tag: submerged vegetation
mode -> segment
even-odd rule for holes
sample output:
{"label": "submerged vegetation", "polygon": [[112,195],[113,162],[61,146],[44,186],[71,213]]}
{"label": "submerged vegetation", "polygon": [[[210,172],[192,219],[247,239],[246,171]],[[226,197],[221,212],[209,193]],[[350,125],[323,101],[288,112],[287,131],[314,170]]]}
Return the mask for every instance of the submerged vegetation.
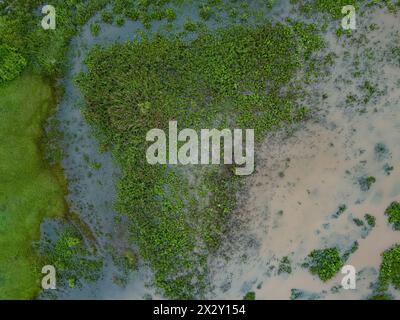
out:
{"label": "submerged vegetation", "polygon": [[364,217],[367,223],[370,227],[375,227],[376,223],[376,217],[370,214],[365,214]]}
{"label": "submerged vegetation", "polygon": [[400,245],[398,244],[382,253],[382,261],[379,272],[379,276],[378,281],[374,286],[374,290],[373,294],[369,299],[380,300],[391,300],[393,297],[388,291],[392,285],[395,290],[400,290]]}
{"label": "submerged vegetation", "polygon": [[243,300],[255,300],[256,296],[255,292],[251,291],[247,293],[246,294],[243,298]]}
{"label": "submerged vegetation", "polygon": [[400,245],[397,245],[385,251],[382,255],[383,259],[380,270],[380,280],[383,285],[387,285],[389,284],[393,285],[395,289],[400,290]]}
{"label": "submerged vegetation", "polygon": [[[235,192],[238,180],[228,167],[207,168],[202,172],[196,185],[191,185],[183,169],[172,166],[151,166],[145,161],[146,133],[153,128],[166,129],[171,118],[176,120],[180,128],[255,128],[256,138],[261,139],[265,132],[279,127],[283,122],[290,123],[302,119],[305,113],[304,108],[296,104],[296,97],[303,93],[301,86],[288,86],[302,67],[305,72],[315,72],[319,62],[313,56],[314,51],[324,48],[315,25],[308,25],[292,21],[288,24],[264,24],[254,28],[237,26],[212,32],[205,30],[200,31],[194,41],[188,42],[176,37],[157,35],[151,39],[144,37],[141,41],[116,45],[105,48],[95,47],[86,60],[89,71],[76,79],[85,97],[87,119],[98,131],[102,143],[110,147],[119,163],[124,174],[119,184],[118,211],[130,217],[130,231],[132,239],[139,247],[139,254],[151,267],[154,272],[154,283],[169,298],[189,298],[203,296],[207,282],[207,255],[219,248],[220,239],[226,232],[229,215],[235,206]],[[205,192],[193,191],[201,184]]]}
{"label": "submerged vegetation", "polygon": [[302,265],[308,268],[311,273],[318,276],[324,282],[329,280],[336,275],[344,264],[344,261],[340,254],[339,250],[336,248],[326,248],[328,249],[314,250],[308,255],[305,264]]}
{"label": "submerged vegetation", "polygon": [[59,234],[54,242],[49,239],[45,240],[39,249],[39,250],[43,257],[43,265],[53,265],[57,271],[57,283],[59,287],[64,287],[68,286],[73,289],[76,286],[81,287],[84,281],[89,282],[97,280],[101,276],[100,272],[103,262],[101,258],[93,258],[93,251],[95,247],[90,248],[85,242],[80,232],[76,228],[69,226]]}
{"label": "submerged vegetation", "polygon": [[0,45],[0,83],[12,80],[19,75],[26,65],[26,60],[19,54],[15,50],[11,48],[6,45]]}
{"label": "submerged vegetation", "polygon": [[289,258],[286,256],[281,259],[278,269],[278,274],[287,273],[287,274],[291,274],[292,272],[291,262]]}

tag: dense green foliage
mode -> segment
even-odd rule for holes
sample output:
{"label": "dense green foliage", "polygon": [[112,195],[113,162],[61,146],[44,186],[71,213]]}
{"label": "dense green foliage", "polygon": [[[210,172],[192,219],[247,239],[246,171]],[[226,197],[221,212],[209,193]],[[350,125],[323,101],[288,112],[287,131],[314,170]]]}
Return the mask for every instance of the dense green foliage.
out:
{"label": "dense green foliage", "polygon": [[314,250],[308,255],[306,265],[309,269],[312,274],[316,275],[323,281],[327,281],[336,275],[341,268],[343,266],[344,262],[340,255],[338,248],[326,248],[328,249]]}
{"label": "dense green foliage", "polygon": [[385,214],[389,217],[388,219],[390,224],[392,224],[394,229],[399,231],[400,229],[400,203],[398,202],[394,202],[386,209]]}
{"label": "dense green foliage", "polygon": [[400,245],[397,245],[389,249],[382,254],[383,258],[382,264],[381,264],[379,276],[379,280],[382,286],[385,287],[390,284],[394,286],[395,289],[400,290]]}
{"label": "dense green foliage", "polygon": [[376,178],[371,176],[367,177],[361,177],[359,180],[359,184],[362,191],[366,191],[370,190],[371,186],[376,182]]}
{"label": "dense green foliage", "polygon": [[19,54],[15,52],[15,50],[5,45],[0,45],[0,84],[3,82],[12,80],[19,75],[26,65],[26,60]]}
{"label": "dense green foliage", "polygon": [[40,248],[43,258],[43,265],[53,265],[57,271],[57,280],[59,288],[68,286],[72,288],[76,286],[81,286],[84,281],[96,281],[100,276],[100,271],[103,263],[101,259],[97,258],[93,258],[93,250],[87,246],[80,232],[71,226],[59,234],[56,241],[54,242],[47,240]]}
{"label": "dense green foliage", "polygon": [[292,271],[291,263],[290,259],[286,256],[281,259],[278,269],[278,274],[286,273],[290,274]]}
{"label": "dense green foliage", "polygon": [[36,253],[33,249],[32,242],[38,240],[40,233],[40,224],[43,218],[62,216],[65,211],[63,180],[61,171],[49,168],[43,164],[41,145],[39,142],[43,139],[44,134],[42,126],[54,106],[54,100],[50,86],[37,76],[25,75],[0,87],[0,175],[1,179],[0,188],[0,299],[33,299],[40,289],[41,269]]}
{"label": "dense green foliage", "polygon": [[301,119],[305,113],[305,108],[298,106],[295,99],[302,92],[298,86],[287,86],[302,66],[307,75],[311,64],[314,72],[317,64],[312,55],[314,51],[323,47],[315,26],[291,22],[287,24],[267,24],[253,28],[238,26],[214,32],[202,31],[195,40],[189,43],[177,38],[168,38],[160,35],[137,42],[111,46],[107,48],[94,47],[87,59],[88,73],[81,75],[76,79],[87,101],[87,119],[97,128],[103,144],[110,146],[121,167],[124,174],[119,184],[118,210],[129,216],[132,239],[138,244],[141,257],[149,263],[155,274],[154,282],[167,297],[186,298],[201,296],[207,281],[207,254],[218,248],[220,238],[226,231],[228,218],[235,205],[235,193],[237,181],[229,167],[206,168],[194,186],[190,182],[182,167],[154,166],[147,164],[145,156],[146,147],[145,136],[150,129],[157,128],[167,130],[169,120],[178,120],[178,128],[223,128],[228,127],[255,128],[257,138],[261,138],[264,132],[276,128],[283,122],[291,122]]}

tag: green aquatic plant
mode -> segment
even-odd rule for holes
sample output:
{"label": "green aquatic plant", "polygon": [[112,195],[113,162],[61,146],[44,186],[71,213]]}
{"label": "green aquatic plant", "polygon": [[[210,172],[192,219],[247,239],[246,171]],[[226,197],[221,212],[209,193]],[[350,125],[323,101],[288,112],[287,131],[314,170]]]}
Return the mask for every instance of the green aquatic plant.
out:
{"label": "green aquatic plant", "polygon": [[344,261],[346,261],[350,256],[352,254],[358,250],[359,246],[358,240],[357,242],[356,240],[348,250],[344,252],[342,259]]}
{"label": "green aquatic plant", "polygon": [[398,202],[394,202],[386,209],[385,213],[388,217],[389,223],[392,224],[394,229],[400,231],[400,203]]}
{"label": "green aquatic plant", "polygon": [[125,23],[125,19],[121,17],[118,17],[116,20],[116,25],[120,27],[122,27]]}
{"label": "green aquatic plant", "polygon": [[[7,46],[13,49],[14,53],[26,60],[26,64],[36,72],[51,79],[61,76],[65,69],[66,56],[69,46],[70,39],[74,36],[81,26],[85,24],[94,14],[105,7],[109,0],[54,0],[51,4],[57,8],[57,25],[56,29],[49,32],[40,27],[40,16],[37,15],[37,10],[43,3],[37,0],[28,1],[26,0],[16,0],[6,7],[0,7],[0,46]],[[19,68],[23,63],[21,58],[17,59],[21,62],[13,64],[13,68]]]}
{"label": "green aquatic plant", "polygon": [[347,206],[344,204],[343,204],[339,206],[337,210],[332,216],[334,218],[338,218],[347,210]]}
{"label": "green aquatic plant", "polygon": [[382,6],[386,6],[390,12],[395,13],[397,12],[398,7],[400,7],[400,3],[396,0],[291,0],[291,3],[296,4],[299,6],[301,12],[308,14],[314,13],[318,12],[323,13],[328,15],[330,19],[339,19],[343,17],[342,10],[343,7],[349,5],[353,5],[357,11],[364,7],[372,7],[376,5]]}
{"label": "green aquatic plant", "polygon": [[207,5],[203,4],[199,6],[199,13],[200,17],[204,20],[209,20],[213,14],[213,11],[211,7]]}
{"label": "green aquatic plant", "polygon": [[281,259],[278,269],[278,274],[286,273],[288,274],[292,273],[292,271],[291,262],[287,256],[286,256]]}
{"label": "green aquatic plant", "polygon": [[389,285],[393,285],[395,289],[400,290],[400,245],[396,245],[391,248],[385,251],[382,255],[382,263],[380,267],[379,276],[379,281],[381,286],[385,287]]}
{"label": "green aquatic plant", "polygon": [[338,248],[326,248],[328,249],[313,250],[308,256],[304,265],[309,269],[312,274],[317,275],[323,282],[327,281],[336,275],[344,264],[344,262],[340,255]]}
{"label": "green aquatic plant", "polygon": [[171,8],[167,8],[166,11],[165,10],[167,20],[170,22],[174,21],[176,18],[176,12]]}
{"label": "green aquatic plant", "polygon": [[376,223],[376,219],[373,215],[367,214],[366,213],[364,217],[367,222],[367,224],[371,227],[375,227]]}

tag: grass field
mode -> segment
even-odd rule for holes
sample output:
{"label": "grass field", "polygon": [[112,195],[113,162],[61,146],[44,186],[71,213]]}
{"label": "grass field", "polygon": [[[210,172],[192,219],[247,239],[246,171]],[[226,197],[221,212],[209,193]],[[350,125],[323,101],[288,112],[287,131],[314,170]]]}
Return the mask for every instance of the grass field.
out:
{"label": "grass field", "polygon": [[0,255],[0,299],[26,299],[33,298],[38,292],[42,278],[40,260],[32,246],[33,241],[39,239],[40,231],[40,224],[45,217],[53,217],[60,216],[65,212],[64,192],[61,181],[57,176],[57,170],[48,167],[43,160],[41,148],[44,134],[43,125],[54,103],[51,87],[38,76],[26,74],[5,85],[0,86]]}

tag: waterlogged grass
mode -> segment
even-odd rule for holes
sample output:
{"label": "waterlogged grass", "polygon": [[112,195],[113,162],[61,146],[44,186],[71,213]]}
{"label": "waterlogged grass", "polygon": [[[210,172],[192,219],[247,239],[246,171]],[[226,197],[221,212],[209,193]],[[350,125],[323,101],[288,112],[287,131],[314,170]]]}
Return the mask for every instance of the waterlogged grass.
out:
{"label": "waterlogged grass", "polygon": [[42,127],[54,103],[50,86],[37,76],[29,75],[25,75],[5,85],[0,86],[0,235],[0,299],[24,299],[33,298],[38,292],[42,276],[38,258],[32,246],[33,241],[38,240],[40,233],[40,224],[44,217],[59,217],[65,212],[64,191],[60,185],[62,175],[60,171],[46,167],[43,161],[41,146],[43,135]]}
{"label": "waterlogged grass", "polygon": [[379,277],[378,282],[375,286],[373,295],[372,295],[371,299],[382,300],[389,300],[393,298],[388,292],[389,286],[393,286],[396,290],[400,290],[400,245],[397,244],[382,253],[382,261],[379,272]]}
{"label": "waterlogged grass", "polygon": [[46,263],[54,266],[57,271],[57,286],[63,288],[68,287],[73,288],[76,286],[81,287],[84,282],[93,282],[99,279],[101,275],[100,271],[103,265],[103,259],[95,257],[96,247],[87,245],[80,231],[71,225],[66,227],[58,233],[56,242],[47,239],[41,243],[40,249],[40,253]]}
{"label": "waterlogged grass", "polygon": [[[139,1],[125,0],[111,0],[113,14],[119,18],[123,17],[135,21],[140,21],[146,29],[150,29],[153,21],[165,21],[172,22],[176,20],[177,16],[186,5],[192,5],[197,12],[200,24],[211,20],[218,21],[223,20],[233,22],[248,22],[251,20],[262,20],[264,13],[272,9],[276,1],[272,0],[233,1],[213,0],[199,0],[195,1],[175,0],[161,0],[153,1],[143,0]],[[188,20],[188,26],[190,30],[197,29],[198,25]]]}
{"label": "waterlogged grass", "polygon": [[308,255],[307,260],[304,266],[308,268],[311,273],[318,276],[323,282],[327,281],[336,275],[344,264],[344,261],[340,254],[339,250],[336,248],[326,248],[328,249],[314,250]]}
{"label": "waterlogged grass", "polygon": [[316,26],[292,22],[286,24],[267,24],[253,28],[238,26],[214,32],[201,30],[196,39],[189,43],[177,37],[168,38],[160,36],[132,43],[116,44],[106,48],[95,47],[87,58],[88,72],[77,77],[77,82],[85,96],[87,120],[98,130],[98,136],[103,144],[111,148],[122,169],[123,176],[118,185],[118,210],[129,217],[129,227],[132,240],[138,245],[141,257],[148,263],[154,272],[154,283],[166,297],[183,299],[203,296],[208,284],[207,258],[209,253],[217,251],[222,236],[227,232],[228,220],[236,204],[235,196],[240,180],[232,174],[232,167],[207,167],[194,186],[184,173],[182,167],[154,166],[147,165],[145,136],[150,129],[157,128],[167,130],[169,120],[177,120],[179,130],[183,128],[254,128],[259,141],[265,132],[277,128],[283,123],[291,123],[302,119],[306,113],[307,108],[296,103],[296,98],[304,93],[301,86],[294,82],[289,86],[299,70],[303,69],[305,79],[315,72],[321,62],[314,59],[313,53],[323,47]]}

